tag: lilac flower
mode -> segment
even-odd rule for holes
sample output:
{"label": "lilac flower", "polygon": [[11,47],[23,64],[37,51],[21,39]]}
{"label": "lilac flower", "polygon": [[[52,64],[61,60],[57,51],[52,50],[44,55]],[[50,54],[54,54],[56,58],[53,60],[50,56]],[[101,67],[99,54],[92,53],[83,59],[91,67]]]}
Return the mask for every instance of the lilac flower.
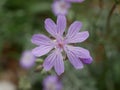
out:
{"label": "lilac flower", "polygon": [[36,58],[35,57],[32,53],[31,51],[27,50],[28,51],[24,51],[20,60],[20,64],[23,68],[28,69],[32,67],[33,66],[34,66]]}
{"label": "lilac flower", "polygon": [[61,14],[62,15],[66,15],[67,14],[70,7],[71,7],[71,3],[76,2],[83,2],[85,0],[54,0],[53,4],[52,5],[52,9],[54,14],[57,15]]}
{"label": "lilac flower", "polygon": [[70,44],[77,43],[79,43],[84,41],[88,38],[89,34],[88,31],[79,32],[82,26],[82,23],[78,21],[73,22],[69,28],[68,29],[67,35],[65,37],[63,34],[66,28],[66,17],[61,15],[60,14],[57,18],[57,22],[56,24],[49,18],[45,20],[45,27],[48,33],[49,33],[55,38],[52,40],[46,36],[41,34],[37,34],[33,35],[32,39],[32,43],[33,43],[39,46],[32,50],[32,52],[33,54],[38,57],[42,56],[46,54],[50,51],[52,50],[52,51],[48,57],[45,60],[43,64],[44,69],[47,71],[54,67],[55,70],[58,75],[61,75],[64,71],[64,65],[62,53],[66,53],[68,58],[70,62],[76,69],[80,69],[83,68],[83,64],[90,64],[92,61],[92,57],[90,55],[89,51],[81,47],[75,47]]}
{"label": "lilac flower", "polygon": [[62,90],[62,85],[60,81],[59,81],[57,76],[49,76],[45,78],[43,82],[43,90]]}
{"label": "lilac flower", "polygon": [[70,3],[68,3],[64,1],[54,1],[54,3],[52,5],[52,9],[54,14],[57,15],[61,14],[62,15],[66,15],[67,14],[70,7],[71,7]]}

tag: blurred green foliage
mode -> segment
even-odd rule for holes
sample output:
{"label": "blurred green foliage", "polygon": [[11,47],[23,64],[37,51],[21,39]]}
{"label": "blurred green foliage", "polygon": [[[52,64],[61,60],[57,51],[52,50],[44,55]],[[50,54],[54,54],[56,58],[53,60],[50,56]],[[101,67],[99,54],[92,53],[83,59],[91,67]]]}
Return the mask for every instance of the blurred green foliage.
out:
{"label": "blurred green foliage", "polygon": [[[62,80],[64,88],[63,90],[119,90],[120,88],[120,35],[120,9],[119,0],[85,0],[85,2],[78,4],[71,4],[73,5],[69,12],[68,16],[67,17],[68,21],[68,25],[70,25],[73,21],[78,20],[83,22],[83,26],[82,30],[87,30],[90,32],[90,36],[88,40],[79,45],[86,48],[90,50],[94,59],[94,61],[91,65],[85,66],[86,67],[82,70],[75,70],[70,64],[69,66],[69,62],[65,61],[65,73]],[[51,10],[51,5],[53,1],[54,0],[0,0],[0,57],[4,57],[4,53],[3,52],[7,44],[8,45],[9,45],[15,48],[16,48],[13,56],[15,55],[19,56],[17,57],[17,61],[22,51],[26,49],[31,49],[34,47],[30,41],[32,35],[36,33],[43,33],[48,35],[49,34],[45,31],[44,24],[44,20],[49,17],[55,20],[56,20],[56,18],[53,14]],[[20,86],[19,86],[21,90],[31,90],[42,90],[42,82],[43,78],[49,73],[36,73],[32,70],[28,73],[29,77],[20,76]],[[117,3],[111,14],[110,12],[114,4],[115,3]],[[0,62],[0,68],[2,68],[2,62]],[[9,54],[12,55],[11,53],[5,53],[5,55]],[[52,73],[54,72],[48,72],[50,73],[48,74]],[[24,84],[26,83],[27,85]]]}

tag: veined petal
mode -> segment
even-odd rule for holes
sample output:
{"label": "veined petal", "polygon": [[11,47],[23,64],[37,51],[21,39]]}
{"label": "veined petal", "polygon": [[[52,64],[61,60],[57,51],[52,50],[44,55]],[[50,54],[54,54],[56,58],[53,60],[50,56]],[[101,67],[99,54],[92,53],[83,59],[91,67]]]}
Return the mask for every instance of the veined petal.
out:
{"label": "veined petal", "polygon": [[76,55],[76,52],[75,51],[71,51],[68,47],[65,51],[67,54],[68,58],[70,62],[74,67],[74,68],[78,69],[82,69],[83,68],[83,64]]}
{"label": "veined petal", "polygon": [[61,52],[57,51],[56,52],[56,59],[54,65],[55,70],[58,75],[61,75],[64,71],[64,65],[63,58]]}
{"label": "veined petal", "polygon": [[56,24],[49,18],[48,17],[45,21],[45,27],[48,33],[50,33],[54,38],[56,36],[57,32],[56,28]]}
{"label": "veined petal", "polygon": [[64,71],[64,65],[63,58],[61,52],[60,52],[57,50],[56,50],[50,54],[45,60],[43,64],[44,69],[47,71],[50,70],[54,65],[55,70],[58,75],[62,74]]}
{"label": "veined petal", "polygon": [[32,50],[33,55],[34,55],[38,57],[42,56],[46,54],[51,50],[53,49],[53,46],[44,45],[40,45],[42,46],[36,47],[36,48]]}
{"label": "veined petal", "polygon": [[84,1],[85,0],[66,0],[64,1],[71,2],[80,2],[80,3]]}
{"label": "veined petal", "polygon": [[72,37],[65,38],[67,39],[65,41],[68,43],[79,43],[85,41],[89,36],[89,35],[88,31],[85,31],[78,33]]}
{"label": "veined petal", "polygon": [[43,64],[44,69],[47,71],[49,71],[53,66],[55,62],[56,58],[56,52],[55,51],[49,55],[45,60]]}
{"label": "veined petal", "polygon": [[68,32],[66,36],[66,38],[74,37],[80,30],[82,27],[82,23],[78,21],[75,21],[75,22],[71,24],[68,30]]}
{"label": "veined petal", "polygon": [[66,17],[63,15],[58,15],[57,20],[57,32],[59,35],[63,35],[64,32],[66,27]]}
{"label": "veined petal", "polygon": [[51,39],[46,36],[41,34],[34,34],[32,37],[31,41],[33,41],[31,42],[37,45],[48,45],[52,44],[52,41],[50,40]]}
{"label": "veined petal", "polygon": [[81,47],[76,47],[68,45],[67,46],[68,50],[76,53],[75,54],[75,55],[80,58],[85,58],[83,59],[87,58],[91,58],[90,54],[88,50]]}

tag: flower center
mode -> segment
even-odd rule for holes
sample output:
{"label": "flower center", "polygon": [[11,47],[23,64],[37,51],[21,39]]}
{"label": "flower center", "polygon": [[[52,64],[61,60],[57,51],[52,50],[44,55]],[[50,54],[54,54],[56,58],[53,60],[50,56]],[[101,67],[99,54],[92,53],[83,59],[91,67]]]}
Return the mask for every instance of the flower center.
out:
{"label": "flower center", "polygon": [[53,40],[55,43],[55,48],[62,50],[63,50],[65,45],[66,45],[66,43],[63,37],[60,37],[55,40]]}
{"label": "flower center", "polygon": [[61,48],[63,48],[64,44],[61,42],[62,43],[58,43],[58,47]]}
{"label": "flower center", "polygon": [[56,48],[60,48],[58,49],[63,50],[64,46],[65,45],[64,40],[60,40],[62,39],[56,41]]}
{"label": "flower center", "polygon": [[64,2],[60,4],[60,6],[63,10],[67,8],[66,4]]}

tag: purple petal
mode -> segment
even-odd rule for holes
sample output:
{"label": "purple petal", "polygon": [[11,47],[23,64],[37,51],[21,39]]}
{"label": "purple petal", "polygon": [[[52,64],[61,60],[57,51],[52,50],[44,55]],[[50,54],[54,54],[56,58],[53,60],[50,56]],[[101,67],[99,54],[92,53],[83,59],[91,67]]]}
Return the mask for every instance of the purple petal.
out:
{"label": "purple petal", "polygon": [[76,52],[75,51],[71,51],[68,47],[65,51],[66,51],[68,58],[70,62],[74,67],[74,68],[78,69],[82,69],[83,68],[83,64],[76,55]]}
{"label": "purple petal", "polygon": [[61,15],[66,15],[67,14],[70,7],[71,7],[70,3],[63,1],[60,0],[60,1],[57,0],[53,2],[55,3],[52,4],[52,10],[53,12],[56,16]]}
{"label": "purple petal", "polygon": [[45,27],[48,33],[50,33],[54,38],[56,36],[57,32],[56,28],[56,24],[49,18],[45,20]]}
{"label": "purple petal", "polygon": [[62,74],[64,71],[64,65],[63,58],[61,52],[60,52],[57,50],[56,50],[46,58],[44,62],[43,66],[46,71],[50,70],[53,66],[54,65],[55,70],[58,75]]}
{"label": "purple petal", "polygon": [[74,47],[69,45],[69,47],[67,44],[67,47],[70,51],[75,52],[76,56],[80,58],[91,58],[90,54],[88,50],[81,47]]}
{"label": "purple petal", "polygon": [[28,69],[29,69],[36,64],[35,63],[36,58],[32,53],[30,50],[27,50],[22,53],[22,57],[20,59],[20,64],[23,68]]}
{"label": "purple petal", "polygon": [[82,27],[82,23],[81,22],[75,21],[76,22],[72,23],[68,30],[68,32],[66,36],[66,38],[70,38],[75,36],[79,31]]}
{"label": "purple petal", "polygon": [[32,51],[33,54],[38,57],[42,56],[46,54],[51,50],[53,49],[53,46],[48,46],[42,45],[38,47],[37,47],[34,49]]}
{"label": "purple petal", "polygon": [[66,27],[66,17],[63,15],[59,15],[57,18],[57,31],[59,35],[63,35],[64,32]]}
{"label": "purple petal", "polygon": [[89,36],[89,35],[88,31],[86,31],[78,33],[72,37],[67,38],[65,41],[68,43],[79,43],[85,41]]}
{"label": "purple petal", "polygon": [[60,79],[56,76],[48,76],[44,79],[43,84],[43,90],[62,90],[62,84],[60,80],[57,79]]}
{"label": "purple petal", "polygon": [[80,3],[84,1],[85,0],[66,0],[64,1],[71,2],[80,2]]}
{"label": "purple petal", "polygon": [[43,64],[44,69],[47,71],[49,71],[53,66],[55,62],[56,58],[56,52],[54,51],[53,53],[48,56],[45,60]]}
{"label": "purple petal", "polygon": [[93,60],[92,58],[80,58],[81,61],[85,64],[91,64]]}
{"label": "purple petal", "polygon": [[64,71],[64,65],[63,58],[61,52],[57,51],[56,52],[56,58],[54,66],[55,70],[58,75],[61,75]]}
{"label": "purple petal", "polygon": [[37,45],[48,45],[52,44],[52,42],[47,36],[40,34],[36,34],[34,35],[33,35],[31,40],[32,42],[33,43]]}

